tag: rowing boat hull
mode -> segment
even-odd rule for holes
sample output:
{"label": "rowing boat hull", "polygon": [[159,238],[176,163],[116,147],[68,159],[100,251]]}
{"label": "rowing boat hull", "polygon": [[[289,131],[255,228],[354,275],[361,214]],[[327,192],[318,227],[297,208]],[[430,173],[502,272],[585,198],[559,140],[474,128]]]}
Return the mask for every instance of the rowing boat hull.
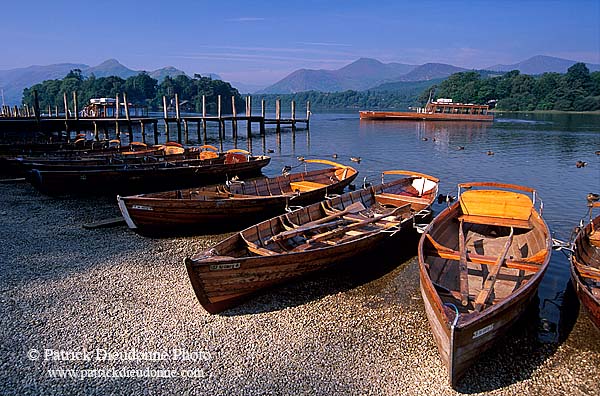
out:
{"label": "rowing boat hull", "polygon": [[[535,272],[527,273],[509,296],[501,298],[492,293],[494,303],[479,312],[472,310],[473,306],[465,307],[455,323],[456,314],[451,305],[446,305],[450,301],[457,301],[454,306],[460,306],[460,301],[447,297],[453,291],[439,280],[445,276],[452,280],[447,283],[458,282],[460,274],[452,275],[448,272],[444,275],[444,269],[437,271],[443,257],[435,256],[430,253],[432,246],[428,234],[441,245],[449,246],[457,240],[458,217],[462,214],[460,204],[457,202],[436,216],[420,239],[418,251],[420,278],[420,289],[433,337],[436,342],[441,358],[448,371],[449,382],[454,388],[470,366],[504,334],[520,318],[536,295],[539,286],[549,262],[551,247],[551,236],[546,224],[537,212],[532,211],[531,218],[533,229],[518,236],[514,245],[539,250],[544,254],[536,258],[536,264],[524,264],[515,260],[515,266],[521,264],[523,269],[537,267]],[[476,273],[484,274],[484,268],[481,264],[479,268],[469,266],[468,271],[470,294],[473,298],[468,302],[472,305],[479,291],[472,285],[478,283],[482,287],[484,279]],[[482,247],[475,242],[475,247],[471,247],[472,251],[468,251],[469,263],[489,261],[489,257],[476,252],[477,246]],[[512,277],[508,272],[500,272],[498,279]],[[458,265],[458,261],[448,259],[444,265]],[[511,250],[509,257],[511,261],[515,253]],[[486,271],[492,271],[488,265]],[[431,279],[436,277],[436,283]],[[436,272],[433,276],[434,267]]]}
{"label": "rowing boat hull", "polygon": [[[203,307],[210,313],[217,313],[236,305],[245,300],[252,294],[267,288],[319,271],[357,256],[378,250],[384,243],[401,238],[408,233],[416,233],[412,220],[419,223],[427,220],[431,213],[427,210],[436,198],[437,192],[437,183],[427,194],[423,194],[422,204],[408,205],[417,211],[404,212],[396,233],[392,234],[381,228],[329,245],[304,250],[256,256],[241,255],[238,253],[248,238],[253,240],[264,241],[271,235],[277,235],[283,223],[307,224],[303,219],[308,219],[312,222],[321,218],[322,203],[314,204],[284,215],[272,218],[231,236],[214,247],[185,260],[191,283],[198,299]],[[347,193],[327,201],[331,206],[340,210],[363,202],[368,209],[376,201],[375,194],[385,190],[381,185],[367,190],[361,190]]]}
{"label": "rowing boat hull", "polygon": [[472,114],[461,114],[439,113],[428,113],[406,112],[389,112],[367,111],[360,111],[360,120],[367,120],[389,121],[400,120],[409,120],[432,121],[493,121],[494,117],[493,115],[486,115],[480,114],[476,115]]}
{"label": "rowing boat hull", "polygon": [[[288,185],[295,180],[308,180],[323,181],[331,183],[311,191],[299,192],[298,195],[282,194],[266,195],[262,196],[250,195],[239,197],[205,200],[192,198],[196,191],[179,191],[181,198],[177,198],[176,192],[136,195],[117,198],[121,212],[130,228],[141,234],[185,233],[191,231],[211,232],[238,229],[282,213],[291,205],[300,206],[320,201],[330,194],[340,194],[357,176],[357,171],[349,167],[348,176],[333,183],[328,178],[321,180],[328,175],[334,176],[335,169],[284,176],[268,179],[258,180],[257,183],[267,183],[271,182],[275,185]],[[253,181],[246,181],[250,186]],[[198,191],[201,196],[202,190]],[[215,191],[220,189],[215,187]]]}
{"label": "rowing boat hull", "polygon": [[[593,246],[590,242],[589,236],[592,230],[592,223],[596,230],[600,229],[600,215],[592,220],[592,222],[583,228],[576,237],[574,243],[574,251],[571,257],[571,279],[577,294],[579,300],[585,309],[595,326],[600,330],[600,297],[600,293],[596,292],[597,296],[592,293],[592,284],[585,281],[582,272],[591,267],[594,271],[600,271],[600,247]],[[595,289],[600,291],[600,286],[596,286]]]}
{"label": "rowing boat hull", "polygon": [[205,184],[212,182],[222,182],[233,176],[250,176],[260,174],[260,170],[270,162],[270,157],[263,156],[255,157],[248,162],[230,163],[223,163],[222,161],[204,160],[201,165],[177,166],[169,166],[169,164],[152,164],[148,165],[111,167],[101,169],[85,170],[48,171],[33,169],[28,175],[28,179],[34,187],[44,194],[49,195],[74,194],[110,194],[114,193],[131,194],[181,188]]}

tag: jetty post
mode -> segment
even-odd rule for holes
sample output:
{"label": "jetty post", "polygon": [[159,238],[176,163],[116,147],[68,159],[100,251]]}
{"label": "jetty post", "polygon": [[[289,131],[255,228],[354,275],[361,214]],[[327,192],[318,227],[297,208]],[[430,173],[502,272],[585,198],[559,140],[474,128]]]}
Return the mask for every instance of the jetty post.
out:
{"label": "jetty post", "polygon": [[260,130],[260,134],[263,135],[265,134],[265,122],[266,108],[266,104],[265,99],[262,99],[261,102],[261,113]]}
{"label": "jetty post", "polygon": [[225,130],[224,132],[225,127],[224,122],[222,118],[221,95],[218,95],[217,104],[217,115],[219,127],[219,138],[222,139],[222,135],[223,137]]}
{"label": "jetty post", "polygon": [[237,139],[237,114],[235,102],[235,96],[231,96],[232,110],[232,136]]}
{"label": "jetty post", "polygon": [[120,144],[121,142],[121,134],[120,130],[119,125],[120,105],[120,98],[119,94],[116,94],[115,116],[115,127],[116,137],[119,141]]}
{"label": "jetty post", "polygon": [[129,144],[133,143],[133,134],[130,117],[128,102],[126,93],[123,93],[124,106],[125,110],[125,114],[127,123],[128,131]]}
{"label": "jetty post", "polygon": [[65,129],[67,142],[71,141],[70,140],[70,133],[68,125],[68,115],[69,111],[68,107],[67,94],[65,91],[63,94],[63,98],[65,113]]}
{"label": "jetty post", "polygon": [[207,123],[206,120],[206,96],[204,95],[202,95],[202,123],[203,127],[204,141],[206,142]]}
{"label": "jetty post", "polygon": [[169,127],[168,118],[168,113],[166,96],[163,95],[163,116],[165,125],[166,141],[168,142],[170,139]]}
{"label": "jetty post", "polygon": [[177,93],[175,93],[175,107],[176,113],[177,133],[177,140],[180,145],[182,142],[181,120],[180,115],[179,102],[179,98]]}
{"label": "jetty post", "polygon": [[291,122],[292,130],[295,130],[296,126],[296,105],[295,100],[292,100],[291,103]]}
{"label": "jetty post", "polygon": [[306,106],[306,128],[309,129],[310,118],[311,114],[310,107],[310,101],[307,101]]}
{"label": "jetty post", "polygon": [[276,132],[279,133],[280,133],[281,129],[280,130],[281,112],[281,100],[282,99],[278,98],[276,100]]}
{"label": "jetty post", "polygon": [[252,107],[251,96],[247,96],[246,99],[246,107],[247,127],[247,135],[248,139],[250,139],[252,134],[251,129],[251,117]]}

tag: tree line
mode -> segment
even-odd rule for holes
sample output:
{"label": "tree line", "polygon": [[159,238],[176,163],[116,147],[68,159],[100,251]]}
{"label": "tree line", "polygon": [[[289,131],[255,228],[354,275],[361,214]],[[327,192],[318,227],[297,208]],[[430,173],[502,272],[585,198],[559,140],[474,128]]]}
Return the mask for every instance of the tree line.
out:
{"label": "tree line", "polygon": [[[546,73],[536,76],[521,74],[517,69],[498,76],[483,77],[480,73],[471,71],[454,74],[434,88],[436,97],[441,98],[451,98],[454,102],[485,104],[491,101],[496,101],[496,108],[500,110],[516,111],[550,110],[573,111],[589,111],[600,110],[600,72],[591,73],[584,63],[575,63],[565,74],[553,73]],[[430,93],[429,89],[422,92],[419,98],[420,105],[426,103]]]}
{"label": "tree line", "polygon": [[191,78],[185,75],[179,75],[175,77],[166,77],[161,83],[144,72],[126,79],[115,76],[97,78],[93,75],[84,78],[80,69],[73,69],[62,79],[48,80],[23,90],[23,103],[34,106],[34,91],[37,91],[39,105],[42,112],[50,106],[52,110],[56,107],[62,111],[64,106],[64,93],[67,93],[70,106],[72,102],[71,96],[72,92],[77,92],[78,100],[78,108],[81,109],[89,103],[89,99],[106,97],[113,98],[118,94],[126,93],[128,102],[145,105],[151,110],[157,111],[162,109],[163,105],[162,100],[163,95],[172,98],[177,94],[180,102],[188,101],[183,110],[202,112],[202,95],[206,96],[206,104],[208,113],[217,113],[217,96],[222,95],[222,111],[229,114],[232,108],[231,97],[235,97],[236,109],[242,109],[245,103],[239,92],[228,83],[220,80],[216,80],[196,74]]}

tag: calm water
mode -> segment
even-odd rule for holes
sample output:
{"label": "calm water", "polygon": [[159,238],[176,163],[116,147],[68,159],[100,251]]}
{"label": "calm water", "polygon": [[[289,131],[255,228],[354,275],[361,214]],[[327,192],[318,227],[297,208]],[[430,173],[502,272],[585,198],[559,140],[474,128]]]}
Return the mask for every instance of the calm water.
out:
{"label": "calm water", "polygon": [[[456,183],[470,181],[494,181],[525,185],[536,189],[544,202],[543,215],[555,238],[568,241],[572,230],[587,213],[585,196],[590,192],[600,193],[600,156],[594,153],[600,149],[600,115],[531,114],[499,115],[493,123],[457,122],[414,122],[408,121],[386,122],[360,121],[357,112],[343,114],[312,114],[310,131],[284,129],[280,135],[270,128],[264,138],[255,132],[251,142],[247,141],[245,124],[240,123],[237,141],[232,139],[231,128],[227,123],[226,139],[220,143],[216,129],[209,129],[209,143],[220,145],[225,149],[236,147],[246,149],[250,146],[255,154],[267,154],[273,157],[272,164],[263,172],[270,176],[279,174],[284,165],[300,166],[297,157],[332,159],[334,153],[339,156],[336,161],[354,166],[360,173],[356,184],[361,184],[364,177],[372,183],[379,182],[381,170],[397,169],[416,170],[441,178],[440,192],[456,195]],[[558,340],[565,315],[572,303],[567,301],[573,293],[566,293],[569,276],[568,260],[563,253],[555,251],[539,292],[540,341],[554,342]],[[575,168],[578,160],[589,162],[585,168]],[[351,156],[363,158],[359,164],[350,161]],[[437,205],[433,208],[438,212],[445,206]],[[189,136],[197,136],[194,128]],[[488,150],[494,151],[494,155],[487,155]]]}

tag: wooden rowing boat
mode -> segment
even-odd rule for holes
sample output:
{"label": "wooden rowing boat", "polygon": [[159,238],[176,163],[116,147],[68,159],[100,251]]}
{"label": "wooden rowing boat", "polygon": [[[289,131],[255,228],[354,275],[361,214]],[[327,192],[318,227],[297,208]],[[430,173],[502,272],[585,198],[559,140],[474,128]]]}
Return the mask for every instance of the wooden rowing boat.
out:
{"label": "wooden rowing boat", "polygon": [[581,303],[585,308],[596,327],[600,330],[600,215],[592,219],[591,214],[592,209],[600,207],[600,202],[590,202],[590,219],[589,223],[580,229],[575,238],[573,246],[573,252],[571,256],[571,279],[576,291],[578,297]]}
{"label": "wooden rowing boat", "polygon": [[[420,239],[418,251],[421,291],[428,319],[443,362],[448,368],[450,383],[454,387],[459,379],[480,354],[485,350],[518,319],[534,296],[548,264],[551,252],[551,236],[548,228],[535,206],[537,196],[534,189],[515,185],[495,183],[468,183],[459,185],[459,200],[439,214],[430,224]],[[522,192],[532,193],[531,198]]]}
{"label": "wooden rowing boat", "polygon": [[282,213],[291,205],[295,206],[313,203],[324,199],[331,194],[340,194],[356,177],[358,173],[354,168],[324,160],[304,160],[305,164],[327,164],[328,168],[314,170],[268,178],[255,179],[243,181],[239,180],[211,186],[129,196],[117,197],[121,212],[129,227],[135,231],[144,234],[152,234],[169,232],[231,230],[238,229]]}
{"label": "wooden rowing boat", "polygon": [[58,165],[50,169],[33,169],[27,177],[31,184],[41,192],[48,195],[75,194],[132,194],[181,188],[225,181],[234,176],[250,176],[260,174],[260,170],[270,162],[270,157],[246,155],[236,152],[229,152],[212,158],[168,161],[153,163],[105,165],[83,167]]}
{"label": "wooden rowing boat", "polygon": [[344,194],[262,222],[235,234],[207,250],[185,259],[186,265],[192,286],[201,305],[210,313],[220,312],[245,300],[252,293],[325,268],[358,255],[378,249],[386,241],[399,232],[413,231],[414,223],[424,221],[430,214],[430,207],[437,195],[438,179],[419,173],[403,171],[389,171],[384,174],[396,174],[404,177],[380,185]]}

